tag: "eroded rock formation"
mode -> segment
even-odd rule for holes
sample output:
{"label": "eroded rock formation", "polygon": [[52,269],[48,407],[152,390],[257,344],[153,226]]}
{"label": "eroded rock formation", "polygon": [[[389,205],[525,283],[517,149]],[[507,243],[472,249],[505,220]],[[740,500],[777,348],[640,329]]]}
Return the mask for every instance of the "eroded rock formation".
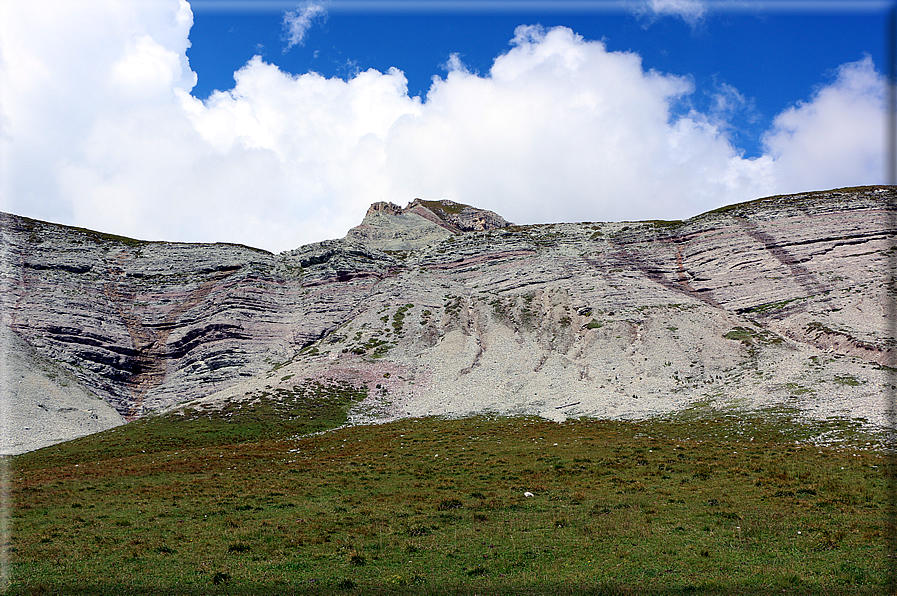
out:
{"label": "eroded rock formation", "polygon": [[[86,433],[192,400],[240,399],[266,387],[287,386],[305,378],[345,380],[368,387],[369,397],[353,415],[355,419],[482,412],[531,413],[559,419],[583,415],[627,417],[667,412],[694,404],[788,405],[812,415],[862,417],[874,424],[886,424],[885,366],[896,366],[887,316],[894,299],[886,284],[894,232],[893,187],[866,187],[761,199],[710,212],[682,222],[583,223],[513,226],[494,213],[450,202],[413,201],[405,208],[378,202],[344,239],[312,244],[277,255],[239,245],[144,242],[2,214],[2,292],[7,369],[38,371],[41,381],[7,378],[5,390],[11,412],[33,412],[40,395],[65,395],[92,425],[80,427]],[[47,442],[37,431],[8,438],[2,450],[15,453]]]}

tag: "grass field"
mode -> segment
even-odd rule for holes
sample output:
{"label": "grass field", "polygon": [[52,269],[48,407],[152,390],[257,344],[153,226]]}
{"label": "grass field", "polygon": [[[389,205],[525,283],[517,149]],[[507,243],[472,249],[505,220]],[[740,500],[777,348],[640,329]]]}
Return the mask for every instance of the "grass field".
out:
{"label": "grass field", "polygon": [[[559,424],[536,418],[409,419],[377,426],[351,427],[303,437],[296,436],[339,424],[355,397],[347,387],[317,387],[290,395],[289,416],[266,402],[214,412],[196,411],[143,421],[14,458],[10,594],[661,594],[885,594],[889,576],[885,524],[889,503],[888,461],[876,437],[847,422],[801,423],[789,411],[731,414],[696,409],[671,418],[637,422],[575,420]],[[817,446],[809,440],[822,434],[839,446]]]}

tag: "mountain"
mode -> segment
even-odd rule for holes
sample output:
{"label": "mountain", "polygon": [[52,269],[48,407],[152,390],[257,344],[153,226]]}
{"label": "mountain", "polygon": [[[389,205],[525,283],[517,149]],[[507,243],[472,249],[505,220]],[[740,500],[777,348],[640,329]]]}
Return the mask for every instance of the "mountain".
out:
{"label": "mountain", "polygon": [[2,213],[3,389],[7,426],[0,453],[18,453],[118,425],[154,412],[209,408],[295,393],[308,383],[351,385],[367,395],[348,415],[356,423],[426,415],[535,414],[556,420],[582,416],[640,418],[690,407],[741,408],[795,408],[812,417],[848,417],[887,427],[888,372],[897,366],[888,316],[895,304],[886,282],[894,254],[896,188],[875,186],[770,197],[722,208],[682,221],[513,225],[494,213],[449,201],[412,201],[406,208],[378,202],[345,238],[311,244],[277,255],[241,245],[146,242]]}

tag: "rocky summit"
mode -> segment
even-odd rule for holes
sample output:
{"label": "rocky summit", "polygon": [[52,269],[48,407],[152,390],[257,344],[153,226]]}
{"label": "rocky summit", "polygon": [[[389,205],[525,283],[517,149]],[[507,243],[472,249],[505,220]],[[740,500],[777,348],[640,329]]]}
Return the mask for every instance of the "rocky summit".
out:
{"label": "rocky summit", "polygon": [[582,416],[638,418],[694,407],[727,409],[790,408],[816,418],[844,417],[887,428],[889,372],[897,365],[888,315],[894,311],[894,294],[887,284],[894,249],[896,188],[878,186],[770,197],[719,209],[682,221],[513,225],[494,213],[450,201],[413,200],[406,208],[378,202],[345,238],[311,244],[276,255],[241,245],[146,242],[2,213],[3,417],[1,453],[18,453],[101,430],[159,411],[175,411],[188,403],[203,409],[254,399],[314,381],[351,383],[368,395],[349,415],[354,423],[427,415],[530,414],[558,420]]}

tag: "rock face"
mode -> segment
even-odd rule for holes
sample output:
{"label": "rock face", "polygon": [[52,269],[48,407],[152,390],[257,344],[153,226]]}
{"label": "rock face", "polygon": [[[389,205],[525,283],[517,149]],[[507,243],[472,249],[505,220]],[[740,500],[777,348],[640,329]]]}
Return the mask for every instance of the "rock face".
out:
{"label": "rock face", "polygon": [[308,245],[277,255],[239,245],[144,242],[2,214],[2,291],[8,406],[21,421],[35,415],[41,402],[60,424],[36,421],[33,432],[18,429],[1,446],[6,453],[21,452],[195,400],[243,399],[261,389],[294,385],[304,379],[340,379],[368,387],[368,397],[352,415],[355,421],[430,414],[527,413],[558,419],[574,416],[636,417],[674,411],[697,403],[717,407],[794,407],[814,416],[848,416],[887,426],[886,366],[897,366],[887,317],[895,301],[886,284],[895,231],[894,187],[864,187],[766,198],[713,211],[688,220],[513,226],[494,213],[450,202],[413,201],[403,209],[389,203],[376,203],[346,238]]}

